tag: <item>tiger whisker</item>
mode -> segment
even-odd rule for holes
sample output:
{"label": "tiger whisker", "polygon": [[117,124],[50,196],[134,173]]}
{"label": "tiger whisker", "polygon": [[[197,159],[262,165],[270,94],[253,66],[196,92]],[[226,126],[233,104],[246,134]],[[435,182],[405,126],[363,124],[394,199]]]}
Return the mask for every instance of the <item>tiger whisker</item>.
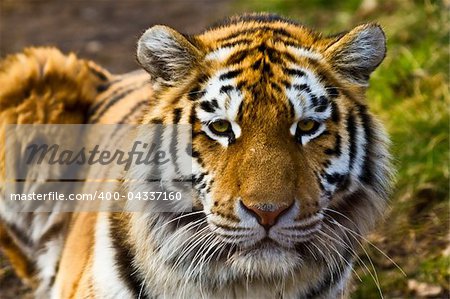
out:
{"label": "tiger whisker", "polygon": [[[341,258],[341,260],[345,262],[349,267],[355,274],[359,280],[360,281],[362,281],[361,277],[358,274],[353,268],[351,263],[341,254],[335,246],[331,244],[331,245],[336,254]],[[325,237],[331,239],[331,240],[340,244],[347,248],[352,254],[353,255],[354,253],[352,249],[345,244],[343,244],[338,240],[332,237],[325,232],[323,231],[319,231],[319,233],[323,235]]]}
{"label": "tiger whisker", "polygon": [[[340,244],[346,248],[352,255],[356,260],[359,265],[364,265],[364,262],[356,252],[353,247],[343,240],[343,238],[337,234],[337,232],[327,225],[325,225],[325,228],[327,228],[329,232],[333,234],[337,239],[333,238],[332,236],[328,234],[324,231],[321,231],[325,234],[328,235],[329,238],[333,239]],[[343,230],[339,228],[346,237],[348,235]],[[366,273],[364,268],[363,267],[364,273]]]}
{"label": "tiger whisker", "polygon": [[[349,228],[344,226],[331,217],[333,221],[337,222],[336,224],[342,227],[348,231],[350,231],[355,234],[360,238],[362,239],[370,245],[384,256],[392,263],[393,263],[404,276],[405,277],[407,277],[407,275],[401,267],[390,257],[382,250],[365,237],[359,233]],[[356,224],[349,218],[345,215],[339,212],[332,209],[327,209],[329,210],[344,217],[350,221],[356,226]]]}
{"label": "tiger whisker", "polygon": [[351,235],[359,245],[364,252],[367,257],[370,264],[373,270],[373,274],[365,264],[363,264],[373,279],[375,283],[380,294],[381,298],[384,298],[376,269],[371,258],[367,251],[357,237],[352,230],[342,225],[335,220],[334,219],[333,223],[341,227],[345,230],[350,233],[350,237]]}
{"label": "tiger whisker", "polygon": [[[198,211],[194,212],[189,212],[191,213],[181,215],[174,218],[169,221],[165,222],[161,225],[155,228],[154,228],[153,232],[155,233],[157,232],[168,225],[174,222],[174,221],[178,221],[186,217],[187,217],[198,214],[205,213],[202,211]],[[198,220],[202,220],[204,219],[200,219]]]}

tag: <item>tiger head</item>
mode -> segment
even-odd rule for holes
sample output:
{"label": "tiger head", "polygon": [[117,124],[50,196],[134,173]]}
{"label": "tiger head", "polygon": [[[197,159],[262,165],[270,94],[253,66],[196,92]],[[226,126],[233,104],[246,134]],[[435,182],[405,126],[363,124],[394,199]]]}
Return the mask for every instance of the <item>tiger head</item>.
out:
{"label": "tiger head", "polygon": [[137,60],[150,75],[155,91],[155,100],[143,123],[192,124],[193,185],[196,193],[195,207],[203,212],[196,220],[201,222],[202,216],[207,229],[203,231],[212,237],[210,255],[228,255],[230,267],[241,268],[260,273],[270,268],[271,273],[283,273],[299,266],[318,251],[342,254],[371,227],[383,211],[389,189],[390,166],[387,146],[388,140],[381,126],[368,110],[365,100],[365,93],[370,75],[383,60],[386,50],[385,36],[380,26],[373,24],[360,25],[348,32],[333,36],[324,36],[289,20],[267,14],[251,14],[232,18],[198,35],[188,37],[166,26],[154,26],[145,32],[138,42]]}

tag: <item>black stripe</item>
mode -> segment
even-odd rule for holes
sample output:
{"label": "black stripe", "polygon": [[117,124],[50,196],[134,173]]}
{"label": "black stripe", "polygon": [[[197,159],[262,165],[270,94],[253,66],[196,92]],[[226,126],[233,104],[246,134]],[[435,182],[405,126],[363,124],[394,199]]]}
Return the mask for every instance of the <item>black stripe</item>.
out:
{"label": "black stripe", "polygon": [[216,110],[212,104],[210,104],[212,103],[208,101],[204,101],[200,103],[200,108],[205,111],[211,113],[212,113]]}
{"label": "black stripe", "polygon": [[293,87],[295,89],[302,92],[303,91],[304,91],[308,93],[312,92],[311,91],[307,84],[294,84]]}
{"label": "black stripe", "polygon": [[346,125],[349,136],[349,169],[352,170],[354,165],[354,162],[356,154],[356,130],[355,119],[353,113],[353,111],[350,111],[348,116],[347,119],[347,125]]}
{"label": "black stripe", "polygon": [[138,102],[124,117],[123,115],[122,119],[117,123],[119,124],[123,124],[127,122],[129,118],[142,108],[142,106],[146,106],[148,100],[146,99],[143,101]]}
{"label": "black stripe", "polygon": [[257,70],[260,69],[262,63],[262,59],[259,59],[255,61],[251,66],[251,67],[253,70]]}
{"label": "black stripe", "polygon": [[266,52],[267,48],[267,45],[265,43],[261,43],[257,48],[258,51],[262,53]]}
{"label": "black stripe", "polygon": [[263,67],[262,72],[265,73],[266,76],[272,77],[273,75],[273,73],[271,69],[271,65],[268,63],[263,63]]}
{"label": "black stripe", "polygon": [[331,149],[327,148],[324,152],[325,154],[330,155],[340,156],[341,154],[341,137],[337,132],[335,135],[335,145],[333,149]]}
{"label": "black stripe", "polygon": [[[90,117],[95,114],[99,107],[105,103],[109,98],[109,97],[114,96],[119,93],[123,91],[127,86],[122,86],[113,91],[109,96],[101,101],[98,101],[93,104],[89,109],[87,114],[89,118]],[[112,84],[111,82],[110,84]]]}
{"label": "black stripe", "polygon": [[334,99],[338,97],[339,96],[339,92],[337,88],[332,86],[326,86],[325,89],[326,89],[328,94],[331,99]]}
{"label": "black stripe", "polygon": [[239,106],[238,111],[237,117],[238,115],[238,121],[241,122],[242,122],[243,118],[243,105],[244,101],[241,101],[241,102]]}
{"label": "black stripe", "polygon": [[201,157],[200,156],[200,153],[198,151],[194,150],[192,150],[192,157],[197,158]]}
{"label": "black stripe", "polygon": [[275,82],[271,82],[271,86],[276,92],[280,93],[282,92],[282,88],[276,83]]}
{"label": "black stripe", "polygon": [[213,99],[212,98],[211,103],[215,108],[219,108],[218,102],[217,99]]}
{"label": "black stripe", "polygon": [[289,38],[293,38],[291,34],[284,29],[280,28],[275,28],[268,26],[259,26],[261,27],[247,29],[241,30],[234,33],[224,38],[219,39],[219,42],[229,40],[246,34],[250,34],[258,31],[263,32],[273,32],[274,34],[284,36]]}
{"label": "black stripe", "polygon": [[283,62],[280,56],[280,53],[276,50],[270,47],[267,47],[265,52],[270,62],[277,64],[282,64]]}
{"label": "black stripe", "polygon": [[152,124],[162,124],[163,122],[164,121],[160,118],[155,118],[150,121]]}
{"label": "black stripe", "polygon": [[289,68],[285,68],[284,70],[288,75],[293,76],[295,76],[293,75],[301,77],[305,76],[305,73],[303,71],[296,69]]}
{"label": "black stripe", "polygon": [[198,177],[194,176],[193,184],[196,185],[200,184],[200,182],[201,184],[205,176],[205,173],[201,173]]}
{"label": "black stripe", "polygon": [[295,109],[293,104],[289,99],[288,101],[290,114],[291,118],[294,118],[295,116]]}
{"label": "black stripe", "polygon": [[308,50],[310,50],[310,47],[304,47],[306,46],[294,40],[287,40],[279,38],[277,38],[273,40],[275,41],[273,42],[277,42],[282,43],[287,47],[291,47],[303,49]]}
{"label": "black stripe", "polygon": [[34,244],[33,240],[20,228],[15,224],[10,222],[6,222],[6,221],[2,219],[3,223],[8,230],[10,231],[11,235],[13,235],[14,239],[18,240],[21,244],[26,246],[27,247],[32,248]]}
{"label": "black stripe", "polygon": [[[179,167],[177,163],[177,151],[178,131],[178,127],[175,125],[172,128],[171,140],[170,142],[169,151],[171,155],[172,159],[172,163],[174,167],[175,173],[179,173]],[[175,108],[173,114],[173,124],[178,124],[181,118],[182,112],[182,108]]]}
{"label": "black stripe", "polygon": [[292,63],[296,63],[297,61],[297,60],[293,55],[288,52],[284,52],[280,53],[281,56],[287,60]]}
{"label": "black stripe", "polygon": [[[144,281],[139,275],[134,262],[135,252],[133,247],[126,239],[127,233],[124,226],[118,218],[115,214],[111,214],[109,220],[111,228],[109,233],[115,253],[115,261],[120,277],[125,283],[130,291],[133,293],[133,297],[137,298],[140,294],[141,288],[143,287]],[[146,294],[141,294],[141,298],[147,298]]]}
{"label": "black stripe", "polygon": [[291,83],[286,80],[282,80],[281,82],[285,87],[286,88],[291,88]]}
{"label": "black stripe", "polygon": [[220,44],[220,47],[215,50],[213,51],[215,51],[221,48],[231,48],[235,46],[244,44],[245,45],[249,44],[253,41],[252,40],[243,38],[245,39],[239,39],[234,41],[226,42],[222,44]]}
{"label": "black stripe", "polygon": [[241,36],[246,33],[251,33],[256,31],[258,29],[252,29],[248,30],[238,31],[223,38],[221,38],[216,42],[226,42],[234,38]]}
{"label": "black stripe", "polygon": [[318,99],[318,105],[315,109],[315,111],[320,113],[325,111],[328,107],[329,103],[328,99],[324,96],[320,96]]}
{"label": "black stripe", "polygon": [[232,25],[244,22],[250,23],[251,22],[256,22],[262,25],[264,23],[274,23],[278,22],[283,23],[286,25],[302,26],[298,22],[282,17],[274,13],[249,13],[251,14],[246,14],[238,16],[229,17],[213,24],[209,29],[210,30],[220,27],[229,27]]}
{"label": "black stripe", "polygon": [[175,108],[173,112],[173,122],[174,124],[178,124],[181,118],[182,112],[182,108]]}
{"label": "black stripe", "polygon": [[104,73],[97,69],[91,66],[88,66],[88,67],[92,73],[96,76],[101,80],[103,81],[107,81],[108,79],[108,78],[105,73]]}
{"label": "black stripe", "polygon": [[[55,265],[53,275],[51,276],[48,286],[50,288],[54,285],[56,278],[56,274],[58,273],[59,269],[60,262],[60,258],[59,257]],[[91,286],[91,284],[88,285]]]}
{"label": "black stripe", "polygon": [[148,84],[147,83],[146,81],[145,83],[131,88],[126,90],[119,94],[109,99],[106,104],[102,107],[98,113],[95,113],[94,117],[90,120],[90,123],[94,123],[98,121],[105,113],[107,113],[110,108],[125,97],[126,96],[131,93]]}
{"label": "black stripe", "polygon": [[315,173],[317,182],[318,182],[320,190],[323,192],[325,191],[325,189],[322,183],[322,179],[319,173]]}
{"label": "black stripe", "polygon": [[[101,101],[96,102],[89,108],[87,116],[89,117],[93,116],[100,107],[112,97],[113,97],[127,91],[128,90],[135,88],[135,86],[134,85],[130,86],[131,85],[127,85],[119,87],[115,90],[107,97]],[[115,81],[111,82],[109,82],[109,85],[112,87]],[[123,80],[117,80],[117,82],[121,82]]]}
{"label": "black stripe", "polygon": [[195,101],[201,98],[207,92],[205,91],[200,90],[200,85],[196,84],[188,93],[188,99],[191,101]]}
{"label": "black stripe", "polygon": [[331,174],[325,173],[324,177],[327,181],[330,184],[334,185],[338,185],[343,181],[344,181],[347,176],[346,174],[341,174],[336,172]]}
{"label": "black stripe", "polygon": [[[198,163],[201,164],[203,163],[203,161],[199,152],[196,150],[192,148],[191,154],[193,158],[196,158]],[[205,135],[207,136],[206,133]]]}
{"label": "black stripe", "polygon": [[111,85],[110,83],[105,83],[107,84],[102,84],[98,86],[97,87],[96,89],[97,93],[101,93],[106,91]]}
{"label": "black stripe", "polygon": [[373,174],[373,169],[372,171],[373,166],[368,156],[373,153],[373,139],[372,124],[372,120],[367,111],[367,107],[361,104],[357,106],[360,118],[361,118],[362,124],[364,130],[366,142],[366,146],[365,155],[362,167],[362,172],[360,177],[363,182],[367,184],[372,185],[374,179]]}
{"label": "black stripe", "polygon": [[239,90],[243,90],[242,89],[248,82],[245,80],[238,82],[237,86],[235,87]]}
{"label": "black stripe", "polygon": [[248,55],[249,53],[250,52],[246,50],[244,51],[240,51],[233,54],[228,58],[227,63],[229,65],[237,64],[241,63]]}
{"label": "black stripe", "polygon": [[334,123],[338,123],[340,120],[340,114],[338,106],[335,101],[331,101],[332,111],[332,113],[331,118]]}
{"label": "black stripe", "polygon": [[220,88],[220,93],[227,93],[232,90],[234,90],[234,87],[231,85],[225,85]]}
{"label": "black stripe", "polygon": [[194,104],[191,108],[189,119],[189,123],[193,126],[195,124],[196,118],[196,114],[195,107]]}
{"label": "black stripe", "polygon": [[328,168],[331,164],[330,160],[326,159],[328,160],[326,160],[323,162],[322,163],[323,168]]}
{"label": "black stripe", "polygon": [[224,80],[231,79],[236,77],[240,74],[241,74],[243,70],[241,69],[236,69],[238,70],[233,70],[228,72],[221,75],[220,74],[219,80]]}
{"label": "black stripe", "polygon": [[47,242],[59,236],[60,234],[66,226],[67,222],[63,220],[64,221],[59,221],[52,224],[41,236],[39,240],[39,245],[40,249],[44,248]]}
{"label": "black stripe", "polygon": [[319,106],[318,105],[318,99],[314,94],[310,93],[309,96],[310,96],[311,104],[310,106],[311,108]]}

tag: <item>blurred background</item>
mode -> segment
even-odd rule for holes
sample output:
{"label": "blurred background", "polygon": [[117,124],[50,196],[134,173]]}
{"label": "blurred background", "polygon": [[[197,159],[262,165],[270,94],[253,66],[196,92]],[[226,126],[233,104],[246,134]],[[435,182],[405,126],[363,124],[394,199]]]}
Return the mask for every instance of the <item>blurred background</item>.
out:
{"label": "blurred background", "polygon": [[[104,0],[0,0],[0,58],[32,45],[54,45],[65,51],[73,51],[83,57],[92,59],[115,73],[126,72],[138,68],[135,58],[135,44],[141,33],[152,24],[165,24],[185,33],[196,33],[212,22],[231,14],[249,11],[265,11],[283,14],[328,34],[336,33],[350,29],[355,25],[370,21],[379,22],[385,29],[388,39],[388,53],[386,59],[372,77],[368,97],[369,106],[385,123],[393,141],[393,151],[398,172],[395,191],[390,204],[390,211],[374,233],[369,236],[369,242],[360,251],[360,260],[357,264],[352,298],[380,298],[380,292],[386,298],[449,298],[450,271],[449,198],[449,39],[450,27],[449,16],[450,0],[438,1],[424,0],[350,0],[346,1],[306,0],[130,0],[126,1]],[[10,267],[0,255],[0,298],[29,298],[27,291],[15,277]]]}

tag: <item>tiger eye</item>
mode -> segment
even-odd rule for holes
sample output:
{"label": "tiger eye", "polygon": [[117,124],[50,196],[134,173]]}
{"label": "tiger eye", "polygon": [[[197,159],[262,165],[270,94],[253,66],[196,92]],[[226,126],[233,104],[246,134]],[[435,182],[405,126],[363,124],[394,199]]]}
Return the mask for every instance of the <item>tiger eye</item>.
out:
{"label": "tiger eye", "polygon": [[231,123],[226,120],[219,120],[212,122],[209,126],[212,132],[219,135],[227,134],[227,133],[231,132]]}
{"label": "tiger eye", "polygon": [[302,120],[298,122],[298,129],[303,133],[308,133],[312,131],[316,128],[318,124],[316,121],[312,120]]}

